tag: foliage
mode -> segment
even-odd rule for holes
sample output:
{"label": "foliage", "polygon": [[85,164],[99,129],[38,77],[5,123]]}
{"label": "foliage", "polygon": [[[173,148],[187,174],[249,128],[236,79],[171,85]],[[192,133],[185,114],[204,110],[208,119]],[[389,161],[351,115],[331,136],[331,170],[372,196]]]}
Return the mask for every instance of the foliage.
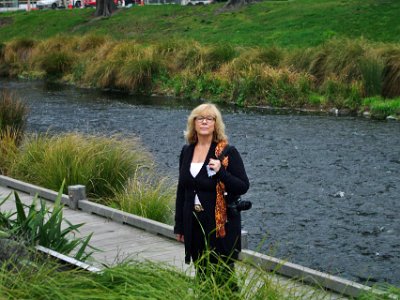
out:
{"label": "foliage", "polygon": [[28,110],[27,106],[21,101],[15,92],[11,92],[7,90],[2,90],[0,96],[0,140],[6,132],[10,136],[16,136],[16,140],[20,140],[25,130]]}
{"label": "foliage", "polygon": [[400,98],[392,99],[384,99],[381,97],[371,97],[363,100],[363,106],[367,108],[370,112],[372,118],[380,119],[384,119],[385,117],[390,115],[393,116],[400,116]]}
{"label": "foliage", "polygon": [[[67,255],[73,252],[75,258],[79,260],[85,260],[92,254],[85,252],[92,234],[84,238],[74,238],[73,235],[83,224],[72,225],[71,223],[63,218],[63,207],[61,204],[62,186],[55,201],[52,211],[47,207],[44,200],[40,200],[40,208],[37,207],[37,197],[34,198],[31,205],[26,205],[22,203],[18,193],[14,192],[16,213],[0,212],[0,227],[15,238],[22,238],[28,245],[41,245]],[[65,222],[69,225],[62,229],[63,222]],[[4,203],[10,196],[10,195],[2,201],[0,205]]]}
{"label": "foliage", "polygon": [[66,185],[82,184],[86,186],[88,195],[95,198],[106,197],[111,197],[117,192],[122,190],[130,177],[133,177],[138,166],[150,164],[149,158],[141,149],[137,141],[112,137],[90,136],[77,133],[70,133],[53,136],[43,135],[28,137],[23,144],[11,172],[12,176],[56,191],[65,179]]}
{"label": "foliage", "polygon": [[159,178],[154,169],[144,168],[137,170],[134,177],[129,180],[125,189],[115,195],[110,204],[112,206],[127,212],[168,224],[172,224],[172,209],[175,192],[174,188],[175,184],[171,184],[167,178]]}
{"label": "foliage", "polygon": [[17,153],[19,144],[21,140],[25,129],[28,109],[26,105],[19,99],[15,93],[3,90],[0,95],[0,170],[0,174],[7,174],[9,171]]}

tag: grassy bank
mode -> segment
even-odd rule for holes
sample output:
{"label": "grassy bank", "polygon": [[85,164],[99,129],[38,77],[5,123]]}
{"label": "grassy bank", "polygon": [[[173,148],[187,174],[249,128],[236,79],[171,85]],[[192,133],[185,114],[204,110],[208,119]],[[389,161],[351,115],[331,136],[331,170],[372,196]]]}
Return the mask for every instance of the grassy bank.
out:
{"label": "grassy bank", "polygon": [[60,34],[79,36],[90,33],[112,36],[117,39],[132,39],[146,43],[160,42],[173,39],[194,40],[202,44],[230,43],[235,46],[267,46],[272,44],[284,47],[309,47],[319,45],[333,37],[356,39],[362,37],[370,41],[389,43],[399,43],[400,21],[398,17],[400,9],[400,3],[395,0],[378,1],[370,0],[339,1],[333,0],[297,0],[295,1],[264,1],[256,3],[238,11],[219,13],[218,9],[222,7],[224,3],[205,6],[188,7],[173,5],[134,7],[130,9],[122,9],[109,19],[96,19],[92,18],[93,10],[68,10],[3,13],[0,16],[0,41],[8,41],[15,38],[25,38],[44,39]]}
{"label": "grassy bank", "polygon": [[[367,111],[375,118],[384,118],[388,115],[400,115],[399,100],[389,100],[400,96],[400,47],[397,43],[400,29],[400,21],[396,16],[400,9],[400,3],[396,1],[348,1],[344,2],[303,0],[299,1],[263,1],[236,11],[220,12],[221,4],[197,7],[186,7],[175,5],[135,7],[130,9],[121,9],[109,19],[93,19],[91,10],[68,10],[9,13],[1,16],[0,36],[4,42],[0,52],[0,75],[30,78],[45,78],[87,87],[116,89],[132,93],[165,95],[232,103],[242,106],[263,106],[325,110],[335,108],[355,113]],[[388,110],[363,99],[380,96],[383,102],[390,102]]]}

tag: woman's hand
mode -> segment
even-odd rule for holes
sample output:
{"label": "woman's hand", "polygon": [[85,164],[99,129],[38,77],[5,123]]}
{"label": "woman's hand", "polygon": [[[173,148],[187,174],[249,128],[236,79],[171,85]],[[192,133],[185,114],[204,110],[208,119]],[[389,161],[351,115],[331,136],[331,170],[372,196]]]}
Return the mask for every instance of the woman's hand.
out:
{"label": "woman's hand", "polygon": [[176,240],[179,242],[184,242],[184,235],[182,234],[176,234]]}
{"label": "woman's hand", "polygon": [[214,170],[216,173],[220,170],[221,166],[221,161],[217,159],[210,159],[208,164],[210,168]]}

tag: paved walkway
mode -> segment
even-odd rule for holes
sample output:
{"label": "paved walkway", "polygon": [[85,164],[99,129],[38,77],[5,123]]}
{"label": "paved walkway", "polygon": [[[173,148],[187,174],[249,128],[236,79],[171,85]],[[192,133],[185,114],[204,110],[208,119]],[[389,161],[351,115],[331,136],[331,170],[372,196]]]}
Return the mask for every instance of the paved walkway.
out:
{"label": "paved walkway", "polygon": [[[113,265],[127,258],[140,259],[145,259],[153,261],[168,263],[189,274],[193,274],[193,267],[184,264],[184,253],[183,244],[175,241],[169,238],[147,232],[137,228],[112,221],[102,217],[64,207],[64,218],[73,224],[84,223],[80,230],[80,236],[86,236],[93,232],[90,244],[102,251],[94,253],[92,264],[98,267],[105,265]],[[295,299],[322,299],[326,300],[347,299],[334,293],[322,291],[275,274],[270,274],[272,281],[284,287],[291,295],[295,294],[300,297]],[[0,207],[2,211],[11,211],[15,210],[15,202],[12,196]],[[18,193],[23,203],[27,204],[31,204],[33,199],[31,195],[21,192]],[[0,186],[0,201],[14,190]],[[54,202],[46,201],[47,206],[52,206]]]}

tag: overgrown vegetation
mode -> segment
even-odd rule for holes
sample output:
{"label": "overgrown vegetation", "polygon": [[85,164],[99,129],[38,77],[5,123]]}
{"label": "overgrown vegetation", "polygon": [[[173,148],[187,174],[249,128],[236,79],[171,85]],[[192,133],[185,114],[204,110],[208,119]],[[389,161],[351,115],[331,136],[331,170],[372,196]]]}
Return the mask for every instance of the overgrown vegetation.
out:
{"label": "overgrown vegetation", "polygon": [[[372,0],[348,2],[303,0],[299,1],[261,1],[237,11],[218,13],[221,4],[198,7],[185,7],[174,5],[135,7],[131,9],[122,9],[108,20],[91,20],[91,12],[87,10],[49,11],[4,14],[4,24],[0,29],[0,35],[5,43],[1,48],[0,69],[4,75],[31,78],[49,78],[84,86],[117,89],[135,93],[158,94],[233,103],[243,106],[264,106],[320,109],[325,110],[332,108],[345,109],[355,113],[363,109],[372,110],[363,104],[363,98],[380,96],[388,100],[400,96],[400,49],[398,43],[399,18],[396,13],[400,8],[400,2],[394,1],[377,2]],[[41,31],[36,30],[38,19],[42,20]]]}
{"label": "overgrown vegetation", "polygon": [[[9,54],[4,57],[3,64],[9,65],[9,76],[16,73],[28,77],[51,78],[89,87],[115,89],[136,93],[172,95],[180,97],[208,99],[219,102],[232,103],[242,106],[261,106],[320,109],[327,110],[331,108],[346,109],[354,113],[373,109],[363,104],[363,98],[381,96],[391,103],[390,97],[396,97],[400,95],[399,85],[400,71],[397,60],[400,49],[397,45],[374,44],[363,39],[354,40],[334,38],[317,47],[289,51],[276,46],[251,48],[234,47],[229,44],[201,45],[195,42],[172,41],[149,45],[132,41],[117,41],[111,38],[89,35],[80,38],[60,36],[34,43],[18,41],[18,44],[24,45],[24,52],[29,51],[21,57]],[[15,41],[5,45],[5,53],[19,53],[15,49]],[[7,56],[13,57],[11,62]],[[391,113],[398,114],[395,109]],[[380,118],[377,114],[371,114]]]}

